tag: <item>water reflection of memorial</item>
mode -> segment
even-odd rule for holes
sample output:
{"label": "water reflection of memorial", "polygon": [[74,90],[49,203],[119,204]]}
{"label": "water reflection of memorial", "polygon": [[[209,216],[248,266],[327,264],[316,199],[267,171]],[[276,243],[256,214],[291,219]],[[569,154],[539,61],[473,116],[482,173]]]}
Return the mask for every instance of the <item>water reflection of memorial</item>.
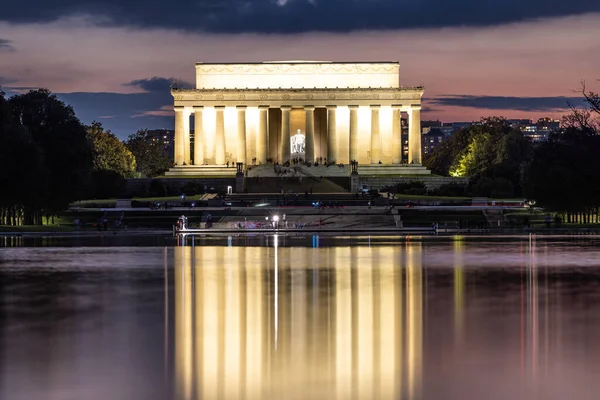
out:
{"label": "water reflection of memorial", "polygon": [[175,248],[175,365],[177,397],[187,399],[255,399],[286,398],[337,399],[418,398],[422,370],[423,284],[421,265],[421,248],[418,243],[395,247],[297,248],[281,248],[271,247],[181,247]]}

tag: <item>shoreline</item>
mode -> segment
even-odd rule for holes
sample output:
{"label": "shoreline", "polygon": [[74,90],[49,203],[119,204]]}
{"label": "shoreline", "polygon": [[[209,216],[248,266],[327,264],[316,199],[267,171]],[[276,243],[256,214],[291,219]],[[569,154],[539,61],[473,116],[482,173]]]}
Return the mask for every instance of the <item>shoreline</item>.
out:
{"label": "shoreline", "polygon": [[594,236],[600,234],[600,228],[543,228],[521,229],[439,229],[435,231],[430,227],[408,227],[404,228],[388,227],[368,227],[354,228],[350,231],[346,229],[315,227],[307,227],[303,229],[286,228],[278,229],[246,229],[224,228],[193,229],[183,232],[176,233],[170,229],[140,229],[99,231],[95,230],[83,231],[63,231],[59,230],[37,231],[24,231],[0,232],[0,237],[21,237],[25,238],[46,237],[63,237],[67,238],[90,237],[139,236],[170,236],[175,238],[179,236],[269,236],[274,235],[291,236],[314,235],[322,234],[329,236],[396,236],[400,237],[407,236],[450,237],[458,235],[473,236],[502,236],[506,237],[513,236],[523,237],[532,234],[540,236],[573,236],[579,235]]}

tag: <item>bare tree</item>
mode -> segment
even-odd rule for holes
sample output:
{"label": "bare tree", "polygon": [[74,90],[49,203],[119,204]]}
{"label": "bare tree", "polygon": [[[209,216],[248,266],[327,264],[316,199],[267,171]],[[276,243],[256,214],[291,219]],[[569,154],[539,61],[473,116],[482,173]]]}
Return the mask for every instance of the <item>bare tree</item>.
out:
{"label": "bare tree", "polygon": [[562,125],[566,128],[574,128],[583,130],[591,134],[600,134],[600,94],[587,90],[586,82],[582,80],[580,88],[573,91],[582,95],[587,106],[588,107],[577,107],[570,103],[568,103],[571,113],[562,117]]}
{"label": "bare tree", "polygon": [[600,121],[597,119],[595,119],[590,110],[583,108],[579,108],[569,103],[570,113],[562,117],[562,126],[566,128],[575,128],[590,132],[600,132]]}
{"label": "bare tree", "polygon": [[[589,106],[592,111],[600,115],[600,94],[587,90],[585,81],[581,81],[581,92]],[[600,78],[598,81],[600,82]]]}

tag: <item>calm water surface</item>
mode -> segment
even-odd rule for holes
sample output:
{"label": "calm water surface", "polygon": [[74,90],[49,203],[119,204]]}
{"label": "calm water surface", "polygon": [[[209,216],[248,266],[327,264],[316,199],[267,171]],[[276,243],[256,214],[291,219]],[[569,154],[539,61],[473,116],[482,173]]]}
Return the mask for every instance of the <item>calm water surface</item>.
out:
{"label": "calm water surface", "polygon": [[179,247],[173,239],[116,239],[76,241],[56,238],[38,242],[0,240],[0,255],[0,399],[454,399],[598,399],[600,384],[600,241],[592,238],[452,238],[417,241],[402,238],[278,237],[198,239]]}

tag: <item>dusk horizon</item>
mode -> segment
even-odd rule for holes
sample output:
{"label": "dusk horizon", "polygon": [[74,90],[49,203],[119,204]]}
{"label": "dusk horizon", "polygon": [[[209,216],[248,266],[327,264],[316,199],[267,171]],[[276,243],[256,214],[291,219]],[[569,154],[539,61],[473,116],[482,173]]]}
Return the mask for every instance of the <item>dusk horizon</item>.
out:
{"label": "dusk horizon", "polygon": [[[400,62],[400,81],[402,85],[424,85],[422,120],[475,121],[488,116],[535,119],[545,116],[558,119],[569,112],[569,104],[581,105],[580,81],[586,81],[589,89],[597,91],[600,60],[599,44],[593,40],[600,34],[600,6],[591,1],[576,5],[555,4],[550,8],[544,2],[534,1],[518,10],[492,4],[476,5],[461,0],[452,11],[441,2],[432,2],[439,8],[413,5],[398,6],[393,1],[381,0],[374,6],[360,0],[336,14],[332,7],[337,1],[280,0],[251,3],[224,2],[218,7],[198,11],[195,18],[187,14],[183,6],[172,15],[166,12],[168,6],[159,2],[140,10],[108,0],[102,9],[73,1],[72,8],[45,9],[41,2],[38,14],[26,14],[19,10],[17,2],[10,2],[0,21],[0,86],[9,96],[32,89],[47,88],[72,107],[83,123],[100,122],[122,139],[140,129],[173,129],[173,100],[168,88],[172,80],[193,87],[195,62],[253,62],[299,60],[348,61],[370,61],[391,60]],[[389,13],[405,16],[395,19],[385,16]],[[258,14],[272,17],[255,20]]]}

